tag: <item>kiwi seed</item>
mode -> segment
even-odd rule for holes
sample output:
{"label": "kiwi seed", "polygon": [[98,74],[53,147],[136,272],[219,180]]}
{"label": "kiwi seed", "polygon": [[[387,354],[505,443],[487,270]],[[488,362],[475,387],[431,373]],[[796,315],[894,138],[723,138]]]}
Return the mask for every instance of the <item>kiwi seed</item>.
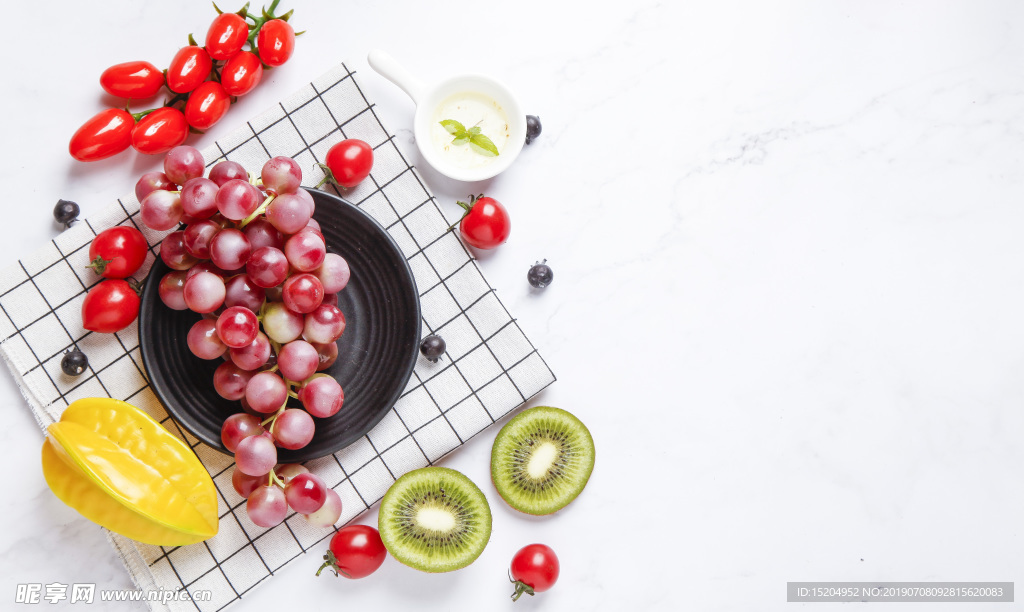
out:
{"label": "kiwi seed", "polygon": [[497,434],[492,450],[491,471],[494,484],[499,494],[513,509],[536,516],[550,514],[564,507],[576,498],[585,486],[592,472],[595,460],[594,440],[586,426],[570,413],[558,408],[539,406],[522,412],[507,423]]}
{"label": "kiwi seed", "polygon": [[382,498],[379,514],[379,532],[386,549],[400,562],[416,569],[428,572],[446,572],[462,568],[472,563],[482,552],[489,540],[492,522],[491,512],[485,496],[473,482],[458,471],[440,467],[428,467],[409,472],[397,480]]}

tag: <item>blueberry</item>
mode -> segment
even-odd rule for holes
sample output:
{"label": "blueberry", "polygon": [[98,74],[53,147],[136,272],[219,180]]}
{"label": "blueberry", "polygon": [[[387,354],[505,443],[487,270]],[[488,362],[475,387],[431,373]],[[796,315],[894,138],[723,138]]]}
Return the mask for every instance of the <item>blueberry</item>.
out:
{"label": "blueberry", "polygon": [[535,288],[543,288],[549,285],[553,280],[553,272],[550,266],[546,265],[546,259],[541,262],[536,263],[528,270],[527,279],[530,285]]}
{"label": "blueberry", "polygon": [[56,205],[53,212],[53,216],[57,222],[62,224],[67,228],[76,220],[80,213],[80,207],[74,202],[61,199]]}
{"label": "blueberry", "polygon": [[446,351],[446,343],[440,336],[433,334],[425,337],[420,346],[420,352],[427,360],[433,363],[437,362],[439,357]]}
{"label": "blueberry", "polygon": [[527,115],[526,118],[527,123],[526,132],[526,138],[525,143],[528,145],[541,134],[542,126],[539,117],[532,115]]}
{"label": "blueberry", "polygon": [[61,367],[64,373],[70,376],[78,376],[85,372],[88,365],[88,358],[81,350],[75,348],[65,353],[61,361]]}

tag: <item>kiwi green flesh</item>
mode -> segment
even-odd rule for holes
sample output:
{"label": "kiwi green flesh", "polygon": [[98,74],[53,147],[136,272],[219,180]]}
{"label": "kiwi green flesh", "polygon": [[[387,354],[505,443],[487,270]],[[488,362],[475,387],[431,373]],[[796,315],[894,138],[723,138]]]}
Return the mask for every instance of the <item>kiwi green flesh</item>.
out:
{"label": "kiwi green flesh", "polygon": [[497,434],[492,451],[492,479],[499,494],[512,508],[528,514],[543,515],[552,513],[564,507],[576,498],[585,486],[593,470],[595,455],[593,439],[585,425],[569,412],[553,407],[536,407],[525,411],[508,422]]}
{"label": "kiwi green flesh", "polygon": [[439,467],[429,467],[410,472],[398,479],[387,492],[382,500],[379,515],[379,532],[387,550],[402,563],[426,572],[447,572],[467,566],[481,554],[489,539],[491,528],[491,515],[489,506],[482,492],[473,482],[457,471]]}

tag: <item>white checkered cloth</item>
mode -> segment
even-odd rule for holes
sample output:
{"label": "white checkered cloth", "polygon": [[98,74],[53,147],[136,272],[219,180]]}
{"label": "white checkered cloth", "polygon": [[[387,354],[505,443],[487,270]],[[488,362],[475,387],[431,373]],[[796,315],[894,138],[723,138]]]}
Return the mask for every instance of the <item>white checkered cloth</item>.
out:
{"label": "white checkered cloth", "polygon": [[[410,167],[379,120],[352,73],[342,64],[202,152],[209,165],[223,159],[236,160],[253,172],[274,155],[292,156],[305,171],[303,185],[315,185],[323,175],[315,166],[333,144],[345,138],[360,138],[374,147],[375,161],[371,179],[342,194],[380,222],[398,243],[413,270],[421,301],[424,336],[437,331],[446,339],[447,354],[435,365],[420,357],[410,382],[395,406],[371,432],[339,453],[304,464],[339,492],[344,509],[340,524],[348,523],[378,501],[399,475],[439,460],[554,381],[554,375],[484,279],[473,258],[456,237],[417,173]],[[211,474],[219,492],[220,531],[207,542],[175,548],[144,545],[112,533],[108,536],[140,589],[207,590],[215,600],[204,602],[149,602],[152,610],[220,610],[250,593],[253,587],[312,548],[319,554],[332,531],[311,528],[296,514],[272,530],[255,526],[247,517],[243,500],[232,488],[233,459],[202,444],[172,421],[147,385],[135,324],[114,335],[89,332],[82,327],[80,312],[85,293],[99,279],[87,266],[89,244],[96,233],[118,224],[140,227],[152,247],[158,247],[164,233],[148,231],[138,220],[139,204],[133,195],[125,197],[99,215],[74,225],[34,254],[0,273],[0,351],[41,427],[54,423],[68,404],[81,397],[109,396],[136,404],[188,442]],[[66,377],[59,368],[63,352],[76,345],[89,356],[90,370],[78,378]],[[137,278],[147,272],[159,250],[153,248]]]}

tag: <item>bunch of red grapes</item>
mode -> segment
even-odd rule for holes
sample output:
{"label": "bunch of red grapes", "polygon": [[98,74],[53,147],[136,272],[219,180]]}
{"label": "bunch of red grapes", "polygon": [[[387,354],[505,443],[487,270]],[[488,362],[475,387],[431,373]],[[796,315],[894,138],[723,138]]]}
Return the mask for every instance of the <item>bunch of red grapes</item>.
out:
{"label": "bunch of red grapes", "polygon": [[[166,153],[163,172],[145,173],[136,185],[142,223],[159,232],[186,225],[163,238],[159,257],[173,270],[160,279],[159,294],[164,304],[175,310],[189,309],[204,316],[188,332],[187,343],[193,354],[203,359],[226,359],[214,372],[213,385],[220,397],[241,403],[243,411],[228,418],[221,429],[222,442],[236,458],[235,489],[248,500],[247,511],[254,523],[268,528],[283,521],[290,506],[316,524],[333,525],[338,519],[342,507],[337,494],[302,466],[275,469],[278,447],[295,450],[307,446],[315,432],[314,418],[327,418],[339,412],[345,396],[337,380],[322,372],[338,359],[337,341],[345,330],[345,317],[337,306],[337,293],[346,287],[351,273],[343,257],[328,252],[319,224],[313,218],[314,200],[301,186],[302,172],[292,158],[276,157],[265,163],[259,177],[251,177],[239,163],[225,160],[213,166],[206,178],[203,156],[193,147],[179,146]],[[287,407],[289,398],[296,398],[305,409]]]}

